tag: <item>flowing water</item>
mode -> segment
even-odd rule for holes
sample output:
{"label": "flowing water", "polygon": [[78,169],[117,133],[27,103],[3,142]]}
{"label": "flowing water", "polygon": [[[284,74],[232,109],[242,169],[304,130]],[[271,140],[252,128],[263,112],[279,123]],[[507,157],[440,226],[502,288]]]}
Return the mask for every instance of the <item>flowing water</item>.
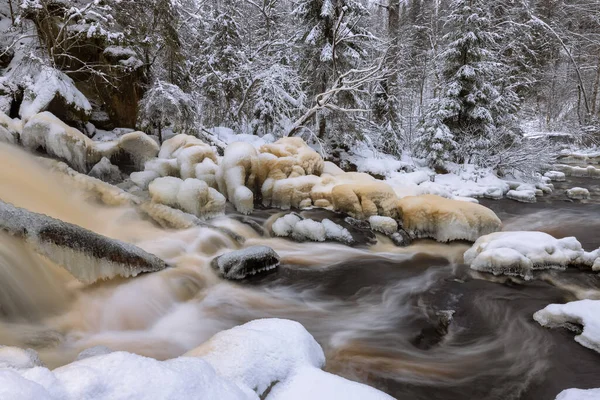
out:
{"label": "flowing water", "polygon": [[[381,236],[376,243],[353,247],[327,243],[297,243],[265,236],[233,214],[213,221],[215,225],[230,228],[247,239],[243,246],[262,244],[274,248],[283,259],[278,271],[236,284],[219,279],[208,264],[213,257],[241,246],[220,232],[200,227],[177,232],[161,229],[129,208],[108,208],[94,202],[63,177],[51,173],[36,164],[33,158],[13,148],[0,147],[0,200],[71,222],[105,235],[136,244],[176,267],[128,280],[115,280],[84,286],[16,239],[0,233],[0,343],[35,348],[51,368],[73,361],[80,351],[98,344],[161,359],[176,357],[204,342],[215,333],[257,318],[278,317],[300,321],[324,348],[327,358],[327,370],[377,387],[399,399],[553,399],[562,389],[600,387],[600,355],[575,343],[571,331],[544,329],[532,320],[532,314],[548,304],[584,298],[600,298],[600,277],[587,271],[542,272],[531,282],[476,273],[462,264],[462,254],[468,247],[468,243],[440,244],[425,240],[400,249]],[[532,229],[543,230],[558,236],[576,235],[588,250],[600,246],[600,204],[570,203],[558,193],[532,206],[507,201],[487,202],[504,221],[506,230]],[[255,212],[253,220],[268,228],[276,211],[266,210]],[[590,187],[600,181],[583,180]],[[325,212],[313,211],[316,218]]]}

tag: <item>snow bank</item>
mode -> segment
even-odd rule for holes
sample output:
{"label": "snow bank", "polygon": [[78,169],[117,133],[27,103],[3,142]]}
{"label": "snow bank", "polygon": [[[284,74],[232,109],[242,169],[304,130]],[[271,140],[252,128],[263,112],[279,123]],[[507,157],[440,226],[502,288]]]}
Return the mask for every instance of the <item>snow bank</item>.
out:
{"label": "snow bank", "polygon": [[350,244],[354,242],[353,237],[347,229],[339,225],[328,219],[325,219],[320,222],[310,219],[304,219],[295,213],[291,213],[277,219],[272,226],[272,230],[275,235],[281,237],[290,237],[297,241],[309,241],[322,242],[327,240]]}
{"label": "snow bank", "polygon": [[217,172],[216,179],[220,192],[226,195],[230,202],[232,202],[238,211],[244,214],[248,214],[252,212],[254,208],[254,193],[256,189],[259,164],[258,154],[255,148],[251,144],[242,142],[234,142],[226,148],[221,164]]}
{"label": "snow bank", "polygon": [[216,190],[208,186],[206,182],[191,178],[184,180],[174,177],[162,177],[154,180],[149,184],[149,191],[153,202],[180,209],[191,214],[204,218],[211,218],[223,214],[225,210],[225,197]]}
{"label": "snow bank", "polygon": [[403,227],[411,236],[419,238],[429,237],[441,242],[446,242],[456,240],[463,240],[474,241],[483,236],[501,229],[502,223],[492,210],[478,204],[448,199],[433,195],[423,195],[421,196],[411,196],[400,199],[398,203],[401,212]]}
{"label": "snow bank", "polygon": [[303,367],[288,380],[274,386],[267,398],[269,400],[330,400],[334,399],[353,400],[393,400],[393,397],[373,388],[323,371],[317,368]]}
{"label": "snow bank", "polygon": [[598,256],[597,252],[586,253],[579,242],[573,237],[557,239],[543,232],[498,232],[479,238],[464,256],[464,261],[475,270],[492,273],[496,275],[500,274],[521,276],[526,279],[530,279],[534,270],[547,269],[564,269],[573,264],[592,266]]}
{"label": "snow bank", "polygon": [[583,330],[580,335],[575,336],[575,340],[582,345],[600,353],[600,300],[581,300],[562,304],[552,304],[537,312],[533,316],[534,320],[543,326],[548,328],[565,327],[568,329],[573,329],[577,326],[583,326]]}
{"label": "snow bank", "polygon": [[16,144],[18,141],[23,128],[22,122],[18,119],[12,119],[7,115],[1,112],[0,113],[0,142],[3,142],[12,144]]}
{"label": "snow bank", "polygon": [[221,332],[199,347],[184,355],[190,357],[199,357],[211,364],[220,376],[232,381],[241,387],[245,387],[255,390],[260,397],[273,383],[285,381],[303,367],[311,367],[320,368],[324,366],[325,360],[324,354],[320,346],[301,324],[294,321],[275,319],[263,319],[253,321],[226,331]]}
{"label": "snow bank", "polygon": [[48,155],[61,159],[80,172],[87,172],[89,166],[93,165],[100,161],[102,156],[96,149],[94,142],[78,130],[67,125],[48,111],[43,113],[33,115],[25,125],[21,136],[21,140],[24,147],[34,151],[40,148],[44,149]]}
{"label": "snow bank", "polygon": [[564,390],[557,396],[555,400],[600,400],[600,388],[596,389],[590,389],[586,390],[578,389],[570,389]]}
{"label": "snow bank", "polygon": [[588,189],[579,187],[573,187],[575,188],[568,189],[566,192],[567,197],[574,200],[585,200],[590,198],[590,193]]}

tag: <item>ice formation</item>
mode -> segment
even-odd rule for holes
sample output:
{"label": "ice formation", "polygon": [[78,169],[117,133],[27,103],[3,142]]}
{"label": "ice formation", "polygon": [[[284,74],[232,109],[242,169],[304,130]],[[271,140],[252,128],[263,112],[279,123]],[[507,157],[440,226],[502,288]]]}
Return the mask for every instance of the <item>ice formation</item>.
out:
{"label": "ice formation", "polygon": [[543,232],[497,232],[479,238],[469,250],[465,253],[464,258],[465,263],[470,265],[472,269],[492,273],[496,275],[502,274],[520,276],[526,279],[530,279],[534,270],[547,269],[564,269],[571,265],[583,265],[592,266],[600,254],[596,252],[586,253],[579,242],[573,237],[557,239]]}
{"label": "ice formation", "polygon": [[325,219],[320,222],[310,219],[304,219],[295,213],[291,213],[277,219],[272,226],[273,233],[277,236],[282,237],[290,237],[297,241],[311,241],[322,242],[327,240],[350,244],[354,242],[353,237],[347,229],[339,225],[328,219]]}
{"label": "ice formation", "polygon": [[234,142],[227,147],[217,173],[216,178],[220,192],[227,195],[228,200],[235,206],[238,211],[244,214],[248,214],[252,212],[254,207],[254,194],[257,184],[257,176],[259,172],[259,163],[258,154],[256,150],[251,144],[242,142]]}
{"label": "ice formation", "polygon": [[600,178],[600,169],[590,165],[586,167],[573,166],[558,164],[553,167],[557,169],[564,173],[565,175],[570,176],[581,177]]}
{"label": "ice formation", "polygon": [[211,264],[219,273],[223,277],[227,279],[238,280],[246,278],[250,275],[254,275],[274,269],[278,267],[280,260],[279,256],[272,248],[265,246],[252,246],[247,248],[227,253],[213,259]]}
{"label": "ice formation", "polygon": [[566,389],[559,393],[555,400],[600,400],[600,388],[595,389],[589,389],[585,390],[581,389]]}
{"label": "ice formation", "polygon": [[523,189],[521,190],[511,190],[507,192],[506,197],[513,200],[526,203],[534,203],[537,201],[536,196],[536,191],[532,189]]}
{"label": "ice formation", "polygon": [[0,370],[9,368],[14,369],[22,369],[38,367],[43,365],[37,353],[31,349],[24,349],[8,346],[0,346]]}
{"label": "ice formation", "polygon": [[153,202],[177,208],[202,218],[209,218],[224,214],[226,200],[224,196],[205,182],[200,180],[191,178],[184,180],[174,177],[163,177],[153,180],[149,185],[149,191]]}
{"label": "ice formation", "polygon": [[0,113],[0,142],[3,142],[12,144],[16,144],[19,140],[22,129],[22,124],[20,120],[16,119],[12,119],[7,115],[1,112]]}
{"label": "ice formation", "polygon": [[96,164],[101,158],[101,154],[96,150],[94,142],[82,133],[64,123],[48,111],[32,116],[25,125],[21,137],[21,141],[24,147],[35,151],[41,147],[50,155],[66,162],[72,167],[81,172],[87,172],[89,166]]}
{"label": "ice formation", "polygon": [[588,348],[600,353],[600,300],[582,300],[561,304],[552,304],[537,312],[533,316],[534,320],[544,327],[552,328],[561,327],[572,329],[578,326],[583,326],[583,331],[579,334],[575,336],[575,341]]}
{"label": "ice formation", "polygon": [[398,199],[393,189],[388,185],[382,182],[373,181],[373,183],[363,184],[347,184],[334,186],[332,191],[333,205],[336,210],[344,212],[355,218],[362,219],[367,219],[372,216],[377,215],[395,218],[399,217]]}
{"label": "ice formation", "polygon": [[113,155],[118,155],[122,153],[126,154],[131,160],[136,170],[143,170],[146,162],[156,157],[159,151],[159,146],[155,141],[143,132],[133,132],[123,135],[118,139],[117,150]]}
{"label": "ice formation", "polygon": [[433,195],[422,195],[420,196],[411,196],[400,199],[398,203],[401,211],[403,227],[412,237],[430,237],[441,242],[446,242],[456,240],[463,240],[474,241],[483,236],[501,229],[502,223],[493,211],[481,205],[467,202],[448,199]]}
{"label": "ice formation", "polygon": [[104,156],[90,171],[88,175],[92,177],[96,178],[109,183],[114,184],[118,183],[122,181],[121,172],[117,166],[111,164],[110,160]]}
{"label": "ice formation", "polygon": [[568,189],[566,192],[567,197],[574,200],[585,200],[590,198],[590,193],[588,189],[579,187],[573,187],[575,188]]}
{"label": "ice formation", "polygon": [[372,230],[388,235],[392,235],[398,231],[398,225],[397,221],[389,217],[375,216],[370,216],[369,221]]}

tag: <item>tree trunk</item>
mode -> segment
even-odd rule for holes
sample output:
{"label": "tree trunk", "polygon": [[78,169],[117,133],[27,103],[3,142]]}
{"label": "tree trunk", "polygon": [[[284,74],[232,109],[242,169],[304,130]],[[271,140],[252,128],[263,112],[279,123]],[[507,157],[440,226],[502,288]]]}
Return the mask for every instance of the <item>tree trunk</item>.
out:
{"label": "tree trunk", "polygon": [[10,13],[12,24],[13,25],[15,24],[15,20],[14,13],[13,9],[12,0],[8,0],[9,7]]}
{"label": "tree trunk", "polygon": [[141,273],[161,271],[167,267],[165,262],[153,255],[133,245],[106,237],[72,224],[16,207],[10,204],[0,201],[0,230],[4,231],[15,237],[22,239],[37,253],[44,256],[67,270],[76,278],[85,283],[92,283],[98,280],[113,278],[117,276],[128,277],[135,276]]}
{"label": "tree trunk", "polygon": [[[596,116],[597,104],[599,87],[600,85],[600,49],[599,51],[599,55],[597,63],[595,80],[594,83],[590,101],[591,105],[591,113],[592,117]],[[597,116],[600,117],[600,115]]]}

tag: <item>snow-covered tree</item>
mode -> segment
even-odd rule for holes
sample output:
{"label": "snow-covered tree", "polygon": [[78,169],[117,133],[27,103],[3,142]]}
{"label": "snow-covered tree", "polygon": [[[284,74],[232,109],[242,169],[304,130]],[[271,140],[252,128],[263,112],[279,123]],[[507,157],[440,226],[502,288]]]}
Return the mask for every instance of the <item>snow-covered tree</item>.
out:
{"label": "snow-covered tree", "polygon": [[191,96],[182,91],[178,86],[159,80],[147,91],[140,102],[138,116],[138,124],[143,129],[156,129],[160,141],[162,144],[162,133],[165,128],[170,128],[180,133],[184,133],[190,131],[195,125],[197,113]]}

